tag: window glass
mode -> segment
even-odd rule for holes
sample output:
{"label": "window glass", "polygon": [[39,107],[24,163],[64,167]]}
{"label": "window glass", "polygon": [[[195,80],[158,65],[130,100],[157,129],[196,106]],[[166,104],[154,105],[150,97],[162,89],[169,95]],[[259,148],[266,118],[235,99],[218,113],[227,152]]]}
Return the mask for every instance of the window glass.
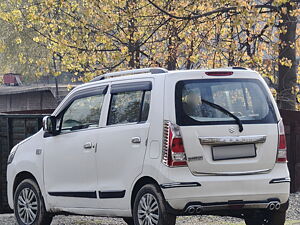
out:
{"label": "window glass", "polygon": [[130,92],[125,92],[114,94],[112,95],[110,108],[108,120],[108,125],[119,124],[131,123],[135,123],[147,120],[149,110],[150,96],[150,91],[134,91]]}
{"label": "window glass", "polygon": [[234,121],[233,118],[223,111],[211,105],[214,104],[222,107],[236,116],[243,121],[249,122],[254,121],[259,122],[274,121],[273,109],[262,86],[258,82],[253,80],[233,79],[218,79],[214,80],[197,80],[180,83],[177,87],[177,106],[182,106],[177,108],[177,114],[181,115],[179,120],[191,121],[189,123],[195,122]]}
{"label": "window glass", "polygon": [[92,96],[78,99],[73,102],[66,111],[63,116],[61,129],[64,130],[73,130],[82,129],[90,127],[97,127],[99,123],[100,115],[104,97],[104,95],[94,95],[96,96]]}
{"label": "window glass", "polygon": [[146,121],[148,117],[150,105],[150,101],[151,93],[150,91],[146,91],[144,96],[144,100],[142,110],[141,117],[141,121]]}

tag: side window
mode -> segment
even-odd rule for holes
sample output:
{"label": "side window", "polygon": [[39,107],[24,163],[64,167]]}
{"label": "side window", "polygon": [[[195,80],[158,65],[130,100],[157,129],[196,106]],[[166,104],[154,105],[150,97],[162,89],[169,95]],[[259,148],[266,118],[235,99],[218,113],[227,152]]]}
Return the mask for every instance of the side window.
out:
{"label": "side window", "polygon": [[148,117],[149,110],[150,106],[150,102],[151,92],[149,91],[145,91],[144,94],[144,99],[142,107],[141,115],[141,119],[142,123],[143,121],[147,121]]}
{"label": "side window", "polygon": [[109,111],[108,122],[107,124],[110,125],[118,124],[133,123],[143,122],[147,120],[149,111],[150,103],[150,91],[132,91],[130,92],[124,92],[112,94],[110,107]]}
{"label": "side window", "polygon": [[65,112],[62,116],[61,126],[61,130],[74,130],[83,129],[91,127],[97,127],[99,123],[101,110],[103,102],[104,96],[103,94],[99,95],[98,95],[86,97],[81,98],[74,101],[72,103]]}

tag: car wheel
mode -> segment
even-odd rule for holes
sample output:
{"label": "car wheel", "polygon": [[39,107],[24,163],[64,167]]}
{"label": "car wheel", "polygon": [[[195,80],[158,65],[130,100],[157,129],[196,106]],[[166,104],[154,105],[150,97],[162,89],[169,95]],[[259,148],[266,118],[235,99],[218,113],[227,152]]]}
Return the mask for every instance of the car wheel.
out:
{"label": "car wheel", "polygon": [[134,202],[133,211],[133,217],[135,225],[175,225],[176,221],[176,216],[168,213],[165,207],[165,200],[161,191],[156,185],[151,184],[147,184],[141,188],[137,194]]}
{"label": "car wheel", "polygon": [[281,205],[281,208],[277,211],[271,211],[273,212],[268,211],[263,213],[253,213],[245,215],[245,221],[246,225],[283,225],[285,224],[286,216],[286,212],[288,208],[289,204],[289,202],[286,203]]}
{"label": "car wheel", "polygon": [[245,218],[245,224],[248,225],[264,225],[268,224],[268,220],[263,216],[260,214],[250,214],[252,215],[247,215]]}
{"label": "car wheel", "polygon": [[261,217],[249,217],[245,218],[245,221],[246,225],[284,225],[285,223],[286,213],[284,212],[275,212],[271,214],[266,214],[265,216]]}
{"label": "car wheel", "polygon": [[134,221],[132,217],[126,217],[122,219],[124,220],[124,222],[129,225],[134,225]]}
{"label": "car wheel", "polygon": [[287,203],[282,204],[279,210],[272,213],[271,214],[269,218],[269,224],[272,225],[284,225],[286,220],[286,212],[288,209],[289,205],[289,201],[285,202]]}
{"label": "car wheel", "polygon": [[274,225],[283,225],[285,224],[286,216],[286,212],[279,212],[281,211],[273,213],[270,217],[269,223],[267,224]]}
{"label": "car wheel", "polygon": [[50,225],[52,221],[52,216],[46,212],[44,203],[42,195],[37,183],[30,179],[24,179],[17,187],[14,196],[14,212],[18,225]]}

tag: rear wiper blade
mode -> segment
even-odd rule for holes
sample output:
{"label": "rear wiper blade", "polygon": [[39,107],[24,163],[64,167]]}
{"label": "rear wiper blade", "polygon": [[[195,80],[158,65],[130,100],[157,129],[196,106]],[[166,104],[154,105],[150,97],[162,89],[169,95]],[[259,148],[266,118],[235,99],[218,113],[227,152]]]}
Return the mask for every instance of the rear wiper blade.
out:
{"label": "rear wiper blade", "polygon": [[214,108],[219,110],[220,111],[221,111],[231,117],[234,118],[237,123],[239,127],[239,132],[242,132],[243,130],[243,125],[241,120],[235,115],[229,111],[225,108],[217,104],[211,102],[204,99],[202,99],[202,102],[208,105],[209,105]]}

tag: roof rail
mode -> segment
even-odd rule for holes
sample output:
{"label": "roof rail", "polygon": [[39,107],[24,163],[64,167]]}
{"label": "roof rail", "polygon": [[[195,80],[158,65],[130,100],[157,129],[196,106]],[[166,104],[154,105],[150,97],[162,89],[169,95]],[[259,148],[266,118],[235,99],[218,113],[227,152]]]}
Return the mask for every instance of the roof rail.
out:
{"label": "roof rail", "polygon": [[90,82],[94,82],[97,81],[110,77],[116,77],[126,75],[130,75],[146,73],[157,74],[162,73],[166,73],[169,71],[165,69],[157,67],[152,67],[154,68],[147,68],[137,69],[121,71],[108,73],[103,75],[98,76],[91,80]]}
{"label": "roof rail", "polygon": [[230,68],[234,69],[245,70],[249,70],[248,69],[243,67],[238,66],[234,66]]}

